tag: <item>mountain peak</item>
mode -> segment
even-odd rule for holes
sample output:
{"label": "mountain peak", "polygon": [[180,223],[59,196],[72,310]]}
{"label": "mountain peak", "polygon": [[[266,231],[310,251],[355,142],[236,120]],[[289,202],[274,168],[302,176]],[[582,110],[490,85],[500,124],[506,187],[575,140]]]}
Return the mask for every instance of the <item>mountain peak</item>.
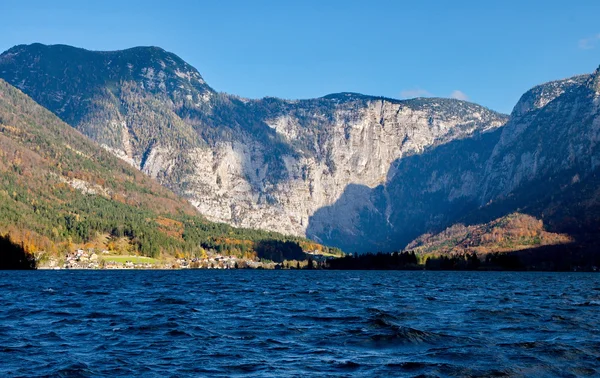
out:
{"label": "mountain peak", "polygon": [[201,106],[216,92],[206,84],[198,71],[176,55],[156,46],[142,46],[113,51],[93,51],[65,45],[47,45],[36,43],[28,45],[15,46],[0,55],[0,73],[5,80],[32,96],[42,105],[55,113],[68,123],[75,124],[80,122],[81,109],[96,103],[97,99],[110,94],[112,106],[118,107],[119,99],[132,93],[151,93],[166,101],[176,104],[188,104],[192,107]]}
{"label": "mountain peak", "polygon": [[[147,89],[168,90],[169,80],[173,89],[190,85],[203,92],[214,92],[205,82],[197,70],[175,54],[156,46],[140,46],[122,50],[108,51],[94,51],[62,44],[46,45],[39,43],[35,43],[28,45],[17,45],[0,55],[0,64],[20,79],[12,82],[23,83],[18,85],[21,89],[28,84],[28,78],[34,79],[35,74],[42,75],[41,70],[46,71],[45,79],[41,77],[35,79],[48,81],[48,73],[51,73],[50,80],[68,81],[75,76],[79,78],[83,87],[95,86],[117,81],[136,81],[144,83]],[[40,69],[32,71],[31,64],[35,64]],[[51,87],[58,87],[55,83],[47,82]],[[180,83],[187,80],[188,84]]]}
{"label": "mountain peak", "polygon": [[552,81],[536,86],[532,88],[524,94],[521,97],[513,109],[512,113],[512,117],[521,116],[529,112],[543,107],[564,93],[574,88],[585,84],[590,79],[591,75],[585,74],[564,79]]}

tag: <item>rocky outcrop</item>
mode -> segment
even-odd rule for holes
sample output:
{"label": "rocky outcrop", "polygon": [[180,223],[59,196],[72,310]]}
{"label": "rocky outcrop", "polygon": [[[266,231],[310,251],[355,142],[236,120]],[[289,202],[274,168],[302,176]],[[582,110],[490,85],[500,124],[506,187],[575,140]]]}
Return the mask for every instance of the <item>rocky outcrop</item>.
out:
{"label": "rocky outcrop", "polygon": [[581,75],[570,78],[549,82],[536,86],[525,93],[520,99],[514,108],[511,114],[512,117],[519,117],[523,116],[527,113],[542,108],[552,101],[564,93],[580,86],[590,79],[590,75]]}
{"label": "rocky outcrop", "polygon": [[[388,251],[404,246],[423,233],[439,231],[458,222],[469,224],[485,223],[518,210],[539,217],[555,232],[581,233],[596,229],[600,223],[600,206],[597,193],[599,148],[600,116],[596,86],[599,74],[592,74],[536,87],[524,95],[506,125],[495,130],[476,133],[468,138],[455,140],[428,150],[420,154],[399,159],[393,163],[386,183],[373,189],[362,187],[349,187],[344,195],[334,204],[317,211],[311,220],[307,235],[326,242],[339,241],[341,247],[349,251],[381,250]],[[349,207],[353,207],[350,218],[343,216]]]}
{"label": "rocky outcrop", "polygon": [[[349,184],[362,185],[372,188],[385,182],[391,162],[403,157],[420,153],[427,147],[446,143],[452,140],[466,137],[481,129],[493,129],[502,125],[503,117],[478,106],[451,100],[429,100],[422,105],[383,99],[366,98],[349,95],[343,100],[333,97],[308,101],[290,102],[278,100],[278,110],[265,113],[264,123],[291,148],[274,157],[269,145],[246,137],[231,141],[221,140],[213,146],[193,150],[190,155],[194,169],[186,194],[201,211],[212,219],[230,222],[245,227],[274,229],[293,234],[304,234],[311,216],[320,208],[335,203]],[[464,115],[456,114],[456,108],[472,108]],[[277,172],[276,179],[272,177],[274,168]],[[343,217],[353,217],[352,212]]]}
{"label": "rocky outcrop", "polygon": [[310,100],[247,99],[216,92],[205,83],[198,71],[171,53],[155,47],[109,52],[93,52],[66,46],[34,45],[15,47],[0,55],[0,75],[108,150],[190,200],[207,218],[240,226],[307,236],[352,251],[399,249],[424,232],[443,229],[466,216],[494,208],[497,218],[547,196],[541,190],[556,191],[575,182],[587,182],[598,166],[599,109],[599,72],[540,85],[524,94],[509,118],[472,103],[450,99],[424,98],[403,101],[344,92]]}
{"label": "rocky outcrop", "polygon": [[478,208],[485,167],[493,149],[500,136],[501,128],[484,132],[478,132],[468,138],[454,140],[439,146],[430,148],[420,154],[416,154],[395,160],[392,164],[386,181],[374,188],[364,186],[350,185],[339,200],[332,205],[321,208],[311,217],[307,233],[309,237],[328,243],[336,242],[344,250],[350,252],[379,251],[392,251],[402,247],[423,233],[445,228],[470,211]]}
{"label": "rocky outcrop", "polygon": [[[371,189],[385,183],[392,162],[476,133],[501,127],[506,120],[505,116],[468,102],[446,99],[417,99],[404,101],[347,93],[336,94],[313,100],[289,101],[272,98],[250,100],[217,93],[208,86],[197,71],[174,55],[157,48],[137,48],[114,52],[92,52],[65,46],[36,45],[13,47],[0,57],[0,70],[2,76],[110,151],[187,198],[209,219],[239,226],[272,230],[298,235],[305,234],[310,218],[319,209],[337,202],[349,185],[361,185]],[[365,200],[359,193],[342,216],[348,219],[354,219],[356,207]]]}
{"label": "rocky outcrop", "polygon": [[[598,77],[598,72],[592,75],[584,75],[569,79],[538,86],[525,94],[516,106],[510,121],[506,125],[487,165],[481,203],[484,204],[500,196],[506,196],[514,190],[530,181],[543,177],[551,177],[572,170],[578,175],[585,175],[595,170],[599,163],[599,151],[597,147],[600,129],[600,118],[598,112],[598,104],[594,102],[595,94],[594,83]],[[527,107],[533,98],[536,105],[526,112],[518,111]]]}

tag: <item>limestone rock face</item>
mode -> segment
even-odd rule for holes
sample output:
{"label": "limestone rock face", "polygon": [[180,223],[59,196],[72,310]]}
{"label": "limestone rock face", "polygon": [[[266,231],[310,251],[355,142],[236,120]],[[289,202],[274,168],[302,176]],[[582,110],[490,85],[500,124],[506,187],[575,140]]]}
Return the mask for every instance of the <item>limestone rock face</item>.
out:
{"label": "limestone rock face", "polygon": [[590,75],[580,75],[574,77],[550,82],[538,85],[526,92],[520,99],[514,108],[511,116],[516,117],[522,116],[529,112],[543,107],[564,93],[569,91],[585,83],[590,77]]}
{"label": "limestone rock face", "polygon": [[505,196],[524,184],[541,177],[549,177],[573,170],[578,171],[573,174],[586,174],[596,170],[599,158],[597,146],[600,129],[600,116],[598,112],[597,94],[595,88],[598,78],[598,72],[591,75],[583,75],[568,79],[540,85],[523,95],[512,114],[510,120],[503,129],[500,139],[494,149],[486,167],[485,179],[481,202],[485,203],[499,196]]}
{"label": "limestone rock face", "polygon": [[544,189],[558,190],[576,182],[585,182],[595,172],[600,160],[597,144],[600,139],[600,81],[598,72],[539,85],[524,94],[509,118],[472,103],[452,99],[422,98],[403,101],[343,92],[309,100],[247,99],[214,91],[204,81],[198,71],[173,54],[151,46],[111,52],[94,52],[67,46],[33,45],[15,47],[0,55],[0,76],[105,148],[189,200],[210,220],[310,237],[349,251],[397,250],[425,232],[441,230],[468,215],[495,206],[496,211],[515,211],[514,206],[528,206],[544,196]]}
{"label": "limestone rock face", "polygon": [[350,251],[389,250],[400,248],[424,233],[440,231],[457,222],[474,223],[487,222],[518,210],[533,214],[558,232],[580,232],[584,230],[596,230],[600,221],[600,202],[597,195],[600,154],[600,107],[597,90],[598,72],[592,74],[536,87],[524,95],[507,123],[500,128],[473,133],[470,137],[451,141],[428,149],[417,155],[406,156],[393,162],[386,182],[373,189],[362,186],[349,186],[343,196],[334,204],[318,210],[311,218],[308,235],[326,242],[336,241],[340,247]]}
{"label": "limestone rock face", "polygon": [[[137,48],[114,52],[93,52],[66,46],[35,45],[13,47],[0,57],[1,75],[108,150],[190,200],[207,218],[239,226],[272,230],[304,236],[311,216],[318,210],[337,201],[351,183],[373,188],[386,182],[392,162],[403,157],[422,153],[425,149],[503,126],[506,116],[468,102],[446,99],[418,99],[403,101],[346,93],[336,94],[313,100],[289,101],[272,98],[253,100],[217,93],[208,86],[197,71],[176,56],[157,48]],[[358,196],[343,216],[352,219],[354,209],[363,199]]]}
{"label": "limestone rock face", "polygon": [[[503,117],[478,106],[457,101],[438,99],[416,104],[373,98],[356,98],[351,95],[341,101],[335,97],[311,101],[281,102],[277,111],[267,114],[264,121],[291,149],[278,156],[282,164],[273,166],[272,151],[264,144],[248,138],[232,141],[220,141],[213,146],[190,151],[189,157],[194,170],[185,194],[208,218],[246,227],[271,229],[292,234],[304,234],[310,218],[318,208],[334,203],[351,183],[373,188],[385,182],[392,162],[404,156],[421,153],[425,148],[468,136],[479,130],[498,128],[504,123]],[[276,180],[266,174],[272,169],[279,170]],[[456,113],[456,108],[466,110],[464,115]],[[351,210],[345,217],[353,218]]]}

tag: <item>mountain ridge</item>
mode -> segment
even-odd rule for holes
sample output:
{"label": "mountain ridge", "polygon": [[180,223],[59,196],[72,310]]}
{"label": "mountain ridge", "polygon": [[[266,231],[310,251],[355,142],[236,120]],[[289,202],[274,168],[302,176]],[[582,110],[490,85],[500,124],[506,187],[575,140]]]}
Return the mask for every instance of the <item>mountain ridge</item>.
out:
{"label": "mountain ridge", "polygon": [[[385,242],[375,247],[383,250],[390,245],[407,245],[421,234],[441,232],[452,224],[463,223],[467,226],[490,222],[514,212],[522,212],[544,221],[545,226],[552,232],[568,233],[579,243],[589,245],[600,224],[598,208],[598,146],[600,127],[600,102],[596,84],[599,76],[598,70],[591,74],[540,86],[525,94],[516,108],[523,109],[533,103],[531,94],[550,93],[538,107],[532,107],[526,112],[515,112],[507,123],[493,132],[480,134],[480,142],[475,138],[454,141],[432,149],[414,158],[402,159],[393,164],[400,175],[390,177],[385,185],[366,192],[363,196],[367,198],[357,211],[361,220],[350,225],[338,224],[344,220],[335,209],[347,201],[352,202],[352,195],[329,208],[325,208],[316,213],[313,223],[316,228],[320,223],[321,212],[329,211],[324,219],[343,219],[328,227],[333,230],[348,230],[335,238],[346,241],[343,247],[347,249],[373,234]],[[326,230],[314,229],[320,240],[329,241]],[[562,86],[556,91],[557,83]]]}
{"label": "mountain ridge", "polygon": [[[372,187],[384,181],[391,161],[402,156],[421,152],[425,147],[468,136],[476,130],[500,127],[507,117],[472,103],[443,99],[395,100],[363,95],[331,94],[318,99],[286,100],[271,98],[250,100],[215,92],[202,86],[198,90],[173,73],[175,69],[162,70],[161,65],[147,58],[149,67],[140,66],[136,77],[125,75],[114,88],[101,84],[86,94],[85,107],[65,108],[54,100],[65,92],[64,101],[71,99],[78,91],[71,82],[81,80],[78,71],[67,75],[60,70],[41,79],[23,68],[33,64],[36,72],[42,72],[40,62],[57,67],[69,66],[69,55],[49,54],[48,48],[28,53],[22,52],[8,60],[5,53],[0,56],[0,74],[10,82],[19,85],[35,99],[102,146],[188,199],[210,219],[245,227],[274,230],[295,235],[305,235],[310,217],[320,208],[334,202],[349,183],[364,184]],[[166,92],[156,90],[164,81],[165,85]],[[153,68],[152,81],[146,74]],[[85,64],[99,64],[93,59]],[[127,66],[124,59],[119,66]]]}
{"label": "mountain ridge", "polygon": [[[308,236],[338,246],[360,240],[361,250],[392,250],[402,247],[421,233],[449,226],[460,218],[460,213],[473,211],[516,190],[539,172],[537,166],[549,171],[552,165],[535,165],[537,153],[556,163],[556,172],[570,164],[557,163],[560,156],[546,153],[545,147],[518,155],[524,163],[510,163],[516,156],[508,149],[531,149],[529,143],[537,137],[527,129],[533,128],[548,143],[564,143],[542,129],[539,122],[553,112],[567,120],[570,115],[560,110],[565,98],[592,109],[594,105],[586,100],[582,85],[598,87],[597,75],[582,75],[536,86],[522,96],[509,117],[472,103],[452,99],[426,98],[399,100],[346,92],[326,95],[317,99],[285,100],[271,97],[248,99],[216,92],[204,82],[193,80],[196,69],[181,64],[170,66],[164,50],[141,49],[163,57],[142,59],[134,74],[115,74],[110,86],[101,76],[81,108],[63,108],[61,101],[71,99],[79,90],[71,84],[83,80],[77,70],[67,76],[64,71],[44,69],[40,61],[55,68],[69,65],[70,56],[30,51],[26,45],[17,56],[0,55],[0,76],[22,87],[37,100],[108,150],[186,198],[209,219],[240,226]],[[586,144],[575,136],[563,135],[567,142],[572,138],[580,147]],[[95,58],[87,62],[93,69],[102,71]],[[118,62],[120,67],[127,67],[130,62],[127,57]],[[482,195],[478,188],[481,184],[489,189]],[[402,181],[413,182],[414,187],[403,186]],[[575,150],[575,159],[584,155]]]}

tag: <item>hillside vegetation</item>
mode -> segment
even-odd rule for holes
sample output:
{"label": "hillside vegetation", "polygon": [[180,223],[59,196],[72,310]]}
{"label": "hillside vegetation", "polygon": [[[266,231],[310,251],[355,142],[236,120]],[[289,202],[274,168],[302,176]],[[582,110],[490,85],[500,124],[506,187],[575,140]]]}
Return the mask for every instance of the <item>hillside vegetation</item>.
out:
{"label": "hillside vegetation", "polygon": [[410,243],[404,251],[391,253],[373,253],[349,255],[339,259],[329,261],[325,268],[332,269],[426,270],[531,270],[554,271],[597,271],[600,266],[600,257],[597,253],[597,242],[587,240],[577,240],[568,235],[547,231],[543,221],[529,215],[518,213],[513,213],[486,223],[470,225],[457,224],[437,234],[425,234]]}
{"label": "hillside vegetation", "polygon": [[548,232],[544,228],[543,222],[529,215],[517,213],[513,213],[487,223],[467,226],[460,224],[454,225],[437,234],[426,234],[418,238],[407,246],[406,249],[420,255],[434,255],[472,254],[485,255],[490,253],[522,250],[534,247],[569,243],[573,241],[568,235]]}
{"label": "hillside vegetation", "polygon": [[293,253],[306,249],[330,252],[329,248],[315,244],[305,239],[268,232],[237,228],[207,221],[191,205],[140,172],[99,147],[15,88],[0,79],[0,235],[10,235],[10,239],[32,253],[58,254],[77,247],[115,248],[124,253],[135,253],[155,257],[162,254],[192,256],[202,255],[207,248],[225,254],[242,255],[252,258],[261,254],[261,246],[267,241],[293,247]]}

